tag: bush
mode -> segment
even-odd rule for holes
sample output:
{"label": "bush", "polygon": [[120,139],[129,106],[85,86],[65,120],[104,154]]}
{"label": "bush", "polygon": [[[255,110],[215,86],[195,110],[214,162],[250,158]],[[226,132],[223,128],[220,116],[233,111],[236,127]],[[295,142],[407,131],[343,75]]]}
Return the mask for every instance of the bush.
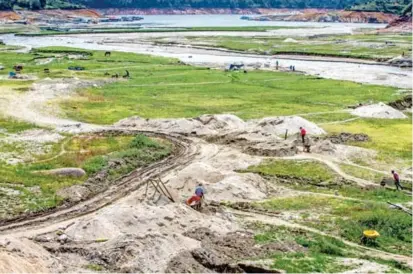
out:
{"label": "bush", "polygon": [[160,146],[160,145],[151,139],[146,136],[142,134],[139,134],[133,139],[130,145],[131,148],[141,149],[144,148],[159,148]]}
{"label": "bush", "polygon": [[102,156],[97,156],[89,159],[84,163],[83,168],[87,173],[88,175],[93,174],[101,170],[105,167],[107,166],[108,162],[107,158],[106,158]]}

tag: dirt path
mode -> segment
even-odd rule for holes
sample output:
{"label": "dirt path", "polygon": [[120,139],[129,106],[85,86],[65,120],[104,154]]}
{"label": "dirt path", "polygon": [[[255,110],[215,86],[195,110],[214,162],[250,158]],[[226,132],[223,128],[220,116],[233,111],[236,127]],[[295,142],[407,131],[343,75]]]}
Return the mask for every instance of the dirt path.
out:
{"label": "dirt path", "polygon": [[369,185],[373,185],[378,186],[375,183],[365,180],[349,175],[340,169],[340,167],[335,163],[333,161],[332,157],[327,156],[325,155],[317,154],[311,153],[313,154],[300,154],[293,156],[283,157],[279,157],[280,159],[293,160],[302,160],[306,159],[315,160],[321,162],[325,164],[335,172],[342,177],[347,180],[352,181],[356,183],[360,186],[364,187]]}
{"label": "dirt path", "polygon": [[59,153],[54,156],[49,158],[36,161],[29,162],[29,163],[34,164],[49,162],[53,160],[58,158],[67,153],[66,149],[65,148],[68,143],[74,138],[72,137],[70,137],[61,144]]}
{"label": "dirt path", "polygon": [[349,246],[368,251],[370,256],[386,260],[395,260],[399,262],[402,262],[410,267],[413,267],[412,259],[411,257],[395,254],[367,247],[351,242],[340,237],[328,234],[313,228],[294,223],[291,223],[274,216],[273,215],[269,216],[265,214],[251,213],[232,209],[228,209],[228,211],[241,217],[243,220],[252,222],[257,221],[277,226],[284,226],[292,228],[296,228],[318,234],[323,236],[327,236],[341,241]]}
{"label": "dirt path", "polygon": [[13,118],[42,126],[55,128],[60,131],[73,133],[86,132],[91,132],[104,129],[106,127],[84,123],[77,122],[69,119],[59,118],[60,110],[57,106],[51,105],[50,102],[58,98],[68,97],[78,88],[90,86],[95,83],[82,81],[74,79],[68,80],[51,80],[39,82],[33,85],[29,91],[21,94],[5,89],[0,96],[0,107],[5,115]]}

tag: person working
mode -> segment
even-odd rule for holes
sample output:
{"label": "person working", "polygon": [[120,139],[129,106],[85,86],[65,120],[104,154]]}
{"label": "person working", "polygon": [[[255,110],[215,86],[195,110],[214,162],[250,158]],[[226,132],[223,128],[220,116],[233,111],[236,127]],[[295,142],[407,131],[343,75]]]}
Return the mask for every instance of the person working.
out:
{"label": "person working", "polygon": [[203,188],[203,184],[201,183],[199,183],[196,188],[195,191],[195,195],[200,196],[198,197],[203,198],[205,193],[206,193],[205,189]]}
{"label": "person working", "polygon": [[305,142],[306,130],[302,127],[300,127],[300,133],[302,140],[303,145]]}
{"label": "person working", "polygon": [[400,187],[400,190],[403,190],[403,188],[400,183],[400,178],[398,174],[398,173],[393,170],[391,172],[393,176],[395,184],[397,190],[399,190]]}

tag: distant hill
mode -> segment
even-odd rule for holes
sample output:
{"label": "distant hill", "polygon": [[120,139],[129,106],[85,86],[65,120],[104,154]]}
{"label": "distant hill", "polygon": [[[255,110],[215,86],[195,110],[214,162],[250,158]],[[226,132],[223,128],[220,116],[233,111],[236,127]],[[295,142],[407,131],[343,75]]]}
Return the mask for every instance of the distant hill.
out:
{"label": "distant hill", "polygon": [[108,8],[133,8],[144,9],[148,8],[168,9],[203,8],[230,8],[234,9],[259,8],[290,8],[295,9],[314,8],[337,9],[350,9],[359,10],[380,11],[400,14],[404,7],[409,4],[412,0],[0,0],[0,10],[20,9],[19,8],[35,10],[42,9],[59,9],[95,8],[99,9]]}

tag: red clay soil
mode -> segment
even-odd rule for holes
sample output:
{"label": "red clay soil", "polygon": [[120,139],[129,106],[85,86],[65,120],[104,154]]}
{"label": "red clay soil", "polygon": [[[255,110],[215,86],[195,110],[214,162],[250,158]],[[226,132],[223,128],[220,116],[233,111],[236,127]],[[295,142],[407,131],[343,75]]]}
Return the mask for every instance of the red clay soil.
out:
{"label": "red clay soil", "polygon": [[412,26],[412,16],[403,16],[396,19],[389,23],[389,25],[384,29],[379,30],[379,32],[388,33],[411,33],[413,29]]}
{"label": "red clay soil", "polygon": [[324,21],[328,17],[333,17],[335,21],[349,23],[387,23],[397,18],[397,16],[392,14],[385,13],[379,12],[369,12],[347,11],[318,10],[311,9],[306,10],[301,10],[300,13],[286,18],[283,20],[290,21],[313,21],[317,22],[320,21]]}
{"label": "red clay soil", "polygon": [[62,18],[79,17],[85,17],[98,18],[102,16],[96,10],[86,9],[80,9],[78,10],[44,10],[40,11],[41,14],[45,14],[50,16],[54,16]]}
{"label": "red clay soil", "polygon": [[10,20],[14,21],[17,20],[21,20],[21,17],[16,13],[12,11],[0,11],[0,21],[3,20]]}

